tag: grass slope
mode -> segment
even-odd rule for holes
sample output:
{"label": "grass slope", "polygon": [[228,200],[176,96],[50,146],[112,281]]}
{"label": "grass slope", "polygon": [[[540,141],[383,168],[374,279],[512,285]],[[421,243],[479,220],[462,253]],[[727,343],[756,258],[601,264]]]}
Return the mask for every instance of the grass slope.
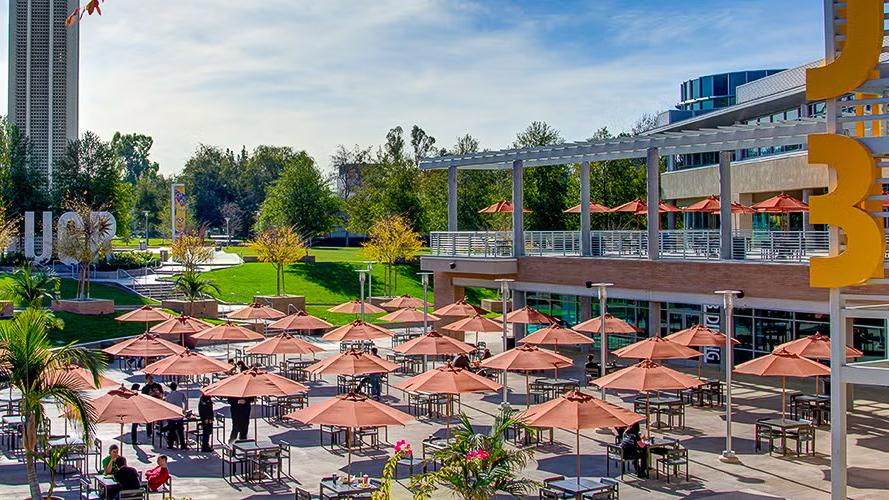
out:
{"label": "grass slope", "polygon": [[[113,299],[116,305],[140,305],[154,302],[149,299],[141,297],[116,286],[107,285],[93,282],[90,287],[90,297],[100,299]],[[63,299],[75,298],[77,293],[77,281],[69,278],[61,278],[60,297]],[[0,276],[0,294],[11,280],[10,274],[2,273]]]}

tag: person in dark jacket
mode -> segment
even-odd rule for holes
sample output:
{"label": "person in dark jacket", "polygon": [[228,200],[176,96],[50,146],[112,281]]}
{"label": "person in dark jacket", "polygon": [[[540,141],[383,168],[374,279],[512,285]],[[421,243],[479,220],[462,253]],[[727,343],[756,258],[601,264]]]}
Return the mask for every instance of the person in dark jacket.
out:
{"label": "person in dark jacket", "polygon": [[643,478],[648,478],[648,453],[642,440],[639,423],[637,422],[624,431],[620,439],[619,445],[623,451],[624,458],[632,460],[638,477]]}
{"label": "person in dark jacket", "polygon": [[[134,446],[138,444],[137,441],[138,428],[139,424],[133,423],[131,426],[131,442]],[[140,391],[140,384],[136,383],[131,385],[131,390],[136,391],[136,392]]]}
{"label": "person in dark jacket", "polygon": [[108,491],[106,495],[110,498],[117,498],[121,491],[132,490],[142,490],[141,482],[138,471],[134,468],[127,465],[126,457],[120,455],[116,460],[117,469],[114,473],[114,479],[117,483],[117,488],[114,492]]}
{"label": "person in dark jacket", "polygon": [[236,439],[247,439],[251,409],[254,398],[229,398],[230,409],[232,420],[232,429],[229,440],[230,442]]}
{"label": "person in dark jacket", "polygon": [[212,398],[203,394],[200,398],[198,405],[198,412],[201,423],[202,432],[201,451],[204,452],[212,452],[213,448],[210,445],[210,439],[212,434],[214,422],[214,412]]}

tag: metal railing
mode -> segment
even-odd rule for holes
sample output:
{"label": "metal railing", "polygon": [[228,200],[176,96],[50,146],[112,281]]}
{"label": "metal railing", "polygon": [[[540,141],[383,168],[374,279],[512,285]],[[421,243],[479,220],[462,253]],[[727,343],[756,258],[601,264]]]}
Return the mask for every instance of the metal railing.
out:
{"label": "metal railing", "polygon": [[525,231],[524,236],[525,254],[531,256],[577,256],[581,255],[581,246],[580,233],[577,231]]}
{"label": "metal railing", "polygon": [[512,257],[512,233],[505,231],[458,231],[456,232],[432,232],[430,236],[430,254],[438,256],[483,257]]}

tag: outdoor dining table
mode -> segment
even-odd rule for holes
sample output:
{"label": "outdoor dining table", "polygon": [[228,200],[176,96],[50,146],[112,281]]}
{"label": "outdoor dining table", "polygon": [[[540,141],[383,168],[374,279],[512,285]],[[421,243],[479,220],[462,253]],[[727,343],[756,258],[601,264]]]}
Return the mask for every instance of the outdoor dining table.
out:
{"label": "outdoor dining table", "polygon": [[828,421],[830,412],[830,397],[826,395],[797,395],[792,398],[790,413],[792,419],[798,419],[802,417],[804,413],[810,413],[813,421],[814,425],[819,426]]}
{"label": "outdoor dining table", "polygon": [[556,396],[570,389],[579,387],[579,382],[577,379],[563,378],[538,378],[534,380],[534,382],[543,386],[545,386]]}
{"label": "outdoor dining table", "polygon": [[287,359],[285,363],[286,371],[285,375],[298,381],[307,381],[315,379],[315,375],[305,371],[306,368],[317,361],[313,359]]}
{"label": "outdoor dining table", "polygon": [[236,441],[231,447],[240,454],[246,456],[250,465],[245,472],[245,479],[248,480],[262,479],[261,475],[262,471],[258,471],[255,467],[256,463],[253,459],[258,456],[265,453],[274,454],[279,457],[281,449],[279,445],[272,443],[261,443],[251,440],[245,441]]}
{"label": "outdoor dining table", "polygon": [[382,482],[377,479],[369,479],[367,484],[363,484],[360,479],[356,478],[349,483],[345,483],[340,479],[335,480],[325,479],[320,482],[320,494],[321,498],[325,498],[325,491],[329,491],[336,498],[374,492],[380,489]]}
{"label": "outdoor dining table", "polygon": [[678,406],[680,407],[685,406],[681,398],[666,396],[661,396],[651,397],[641,396],[634,399],[634,411],[638,413],[645,411],[649,415],[653,410],[656,416],[656,420],[654,427],[661,428],[665,425],[660,418],[663,412],[662,408],[670,409]]}
{"label": "outdoor dining table", "polygon": [[596,477],[567,477],[560,480],[548,482],[547,487],[557,489],[579,498],[587,494],[600,494],[609,492],[614,489],[614,485],[603,482],[602,478]]}
{"label": "outdoor dining table", "polygon": [[47,445],[52,448],[67,446],[82,446],[85,444],[83,439],[75,437],[73,438],[69,436],[59,436],[61,437],[52,438],[47,441]]}
{"label": "outdoor dining table", "polygon": [[647,460],[648,468],[651,469],[653,464],[652,455],[663,455],[668,450],[677,448],[680,446],[678,440],[672,438],[658,437],[650,437],[642,441],[645,443],[645,451],[647,454]]}
{"label": "outdoor dining table", "polygon": [[785,418],[772,418],[770,419],[761,419],[756,421],[755,426],[755,436],[757,436],[756,443],[757,451],[759,448],[759,439],[760,429],[764,426],[780,432],[781,440],[781,451],[782,455],[787,455],[788,450],[786,445],[788,431],[811,426],[811,422]]}

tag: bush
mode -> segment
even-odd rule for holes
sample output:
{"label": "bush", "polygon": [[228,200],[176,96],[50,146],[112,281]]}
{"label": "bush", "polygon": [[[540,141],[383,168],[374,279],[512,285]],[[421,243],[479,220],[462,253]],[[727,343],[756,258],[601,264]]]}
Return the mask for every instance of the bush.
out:
{"label": "bush", "polygon": [[8,266],[19,267],[25,264],[31,262],[23,256],[25,255],[21,252],[7,252],[0,255],[0,265],[4,266]]}
{"label": "bush", "polygon": [[148,251],[128,251],[126,252],[113,253],[107,260],[100,260],[96,268],[100,271],[111,271],[119,269],[136,269],[144,267],[150,267],[159,265],[159,259],[152,253]]}

